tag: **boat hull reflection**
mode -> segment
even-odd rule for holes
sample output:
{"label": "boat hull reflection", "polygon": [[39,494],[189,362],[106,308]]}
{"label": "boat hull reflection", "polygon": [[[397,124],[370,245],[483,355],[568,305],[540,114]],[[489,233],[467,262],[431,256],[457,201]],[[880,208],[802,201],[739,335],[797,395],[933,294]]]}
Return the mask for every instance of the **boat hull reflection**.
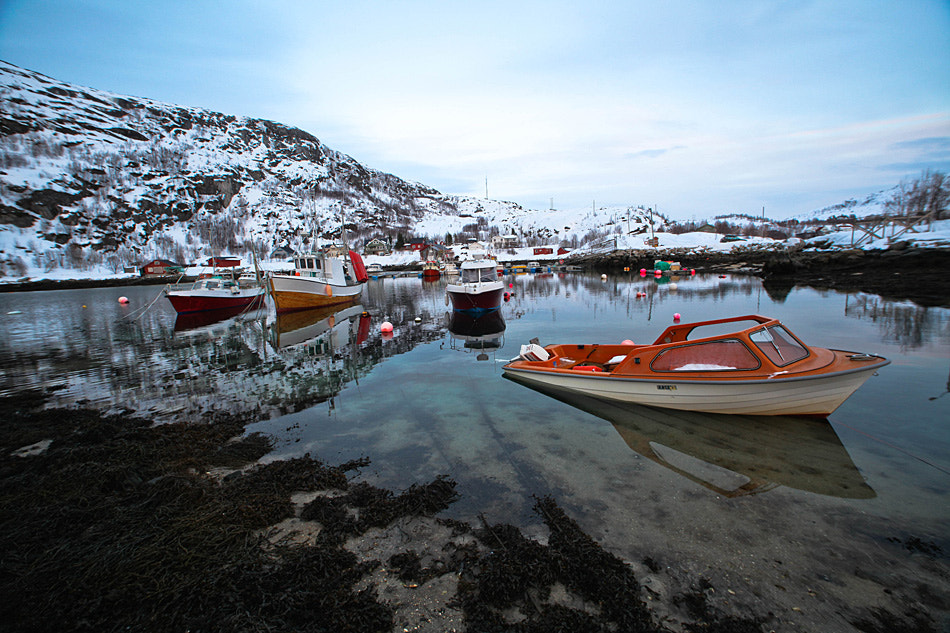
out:
{"label": "boat hull reflection", "polygon": [[276,320],[272,325],[270,333],[272,345],[278,349],[288,348],[306,343],[327,333],[345,327],[349,331],[351,322],[356,324],[357,344],[366,341],[369,332],[370,318],[361,303],[345,308],[335,306],[282,313],[277,314]]}
{"label": "boat hull reflection", "polygon": [[465,348],[482,349],[495,349],[500,348],[506,324],[499,310],[477,314],[468,312],[454,311],[447,314],[447,326],[453,338],[461,340]]}
{"label": "boat hull reflection", "polygon": [[200,328],[215,324],[222,321],[245,314],[249,314],[252,318],[258,315],[258,309],[250,308],[247,306],[239,306],[235,307],[194,312],[178,313],[174,326],[174,331],[181,332]]}
{"label": "boat hull reflection", "polygon": [[649,459],[723,496],[734,497],[765,492],[780,486],[841,498],[866,499],[876,497],[875,492],[865,481],[828,421],[785,416],[761,416],[717,414],[661,409],[636,404],[605,400],[520,380],[516,376],[504,375],[508,379],[610,422],[631,449]]}

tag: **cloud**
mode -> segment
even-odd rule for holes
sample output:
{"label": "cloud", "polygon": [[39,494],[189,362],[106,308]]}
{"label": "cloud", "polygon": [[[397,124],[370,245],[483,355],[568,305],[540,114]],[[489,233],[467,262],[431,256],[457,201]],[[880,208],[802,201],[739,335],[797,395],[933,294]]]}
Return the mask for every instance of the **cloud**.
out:
{"label": "cloud", "polygon": [[687,147],[683,145],[680,145],[668,148],[647,149],[629,153],[623,156],[628,159],[645,158],[656,158],[676,150],[684,149]]}

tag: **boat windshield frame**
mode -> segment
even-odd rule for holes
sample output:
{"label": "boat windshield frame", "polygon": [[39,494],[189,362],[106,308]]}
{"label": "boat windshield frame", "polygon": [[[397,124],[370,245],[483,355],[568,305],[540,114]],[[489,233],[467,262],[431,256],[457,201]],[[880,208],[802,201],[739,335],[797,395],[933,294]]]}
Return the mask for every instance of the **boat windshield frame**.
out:
{"label": "boat windshield frame", "polygon": [[496,269],[493,265],[492,267],[468,268],[462,268],[460,272],[460,282],[465,283],[493,282],[497,280],[497,273]]}
{"label": "boat windshield frame", "polygon": [[755,330],[749,333],[749,339],[769,361],[779,368],[801,361],[811,355],[809,348],[800,341],[786,328],[780,324],[773,324]]}

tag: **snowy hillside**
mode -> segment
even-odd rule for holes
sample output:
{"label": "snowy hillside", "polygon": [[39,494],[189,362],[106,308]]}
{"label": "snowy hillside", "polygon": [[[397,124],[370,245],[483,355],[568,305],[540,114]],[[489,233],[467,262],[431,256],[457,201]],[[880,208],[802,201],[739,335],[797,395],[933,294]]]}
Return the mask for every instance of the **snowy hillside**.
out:
{"label": "snowy hillside", "polygon": [[[117,270],[155,256],[185,262],[216,254],[268,253],[278,246],[305,249],[314,233],[330,239],[345,217],[351,240],[409,230],[428,214],[455,216],[474,204],[366,167],[350,157],[328,148],[307,132],[270,121],[233,116],[72,86],[0,61],[0,274],[7,276],[38,266],[48,268],[105,265]],[[494,212],[519,208],[511,203],[491,203]]]}

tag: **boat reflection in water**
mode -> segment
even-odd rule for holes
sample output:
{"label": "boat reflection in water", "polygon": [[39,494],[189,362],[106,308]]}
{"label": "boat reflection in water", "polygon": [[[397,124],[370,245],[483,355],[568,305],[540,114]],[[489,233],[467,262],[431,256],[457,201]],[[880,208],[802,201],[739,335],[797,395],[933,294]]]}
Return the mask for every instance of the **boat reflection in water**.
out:
{"label": "boat reflection in water", "polygon": [[462,351],[478,351],[477,360],[488,360],[488,351],[496,351],[502,347],[506,325],[500,310],[496,310],[477,314],[470,312],[454,310],[446,314],[446,320],[450,335],[450,348]]}
{"label": "boat reflection in water", "polygon": [[876,497],[875,492],[865,481],[828,421],[784,416],[761,416],[717,414],[661,409],[630,403],[604,400],[522,381],[517,376],[505,375],[506,378],[608,421],[612,424],[629,447],[645,457],[723,496],[732,497],[762,493],[783,485],[799,490],[841,498],[866,499]]}
{"label": "boat reflection in water", "polygon": [[[262,307],[248,309],[248,305],[235,307],[178,314],[174,325],[174,331],[181,332],[203,328],[236,317],[245,317],[249,319],[255,319],[260,317],[262,313]],[[245,320],[241,318],[234,321]]]}
{"label": "boat reflection in water", "polygon": [[370,317],[361,303],[342,309],[338,306],[334,306],[283,313],[279,313],[270,328],[270,342],[275,349],[283,349],[305,344],[314,345],[321,348],[318,352],[327,352],[347,344],[355,334],[357,344],[366,341],[369,333]]}

